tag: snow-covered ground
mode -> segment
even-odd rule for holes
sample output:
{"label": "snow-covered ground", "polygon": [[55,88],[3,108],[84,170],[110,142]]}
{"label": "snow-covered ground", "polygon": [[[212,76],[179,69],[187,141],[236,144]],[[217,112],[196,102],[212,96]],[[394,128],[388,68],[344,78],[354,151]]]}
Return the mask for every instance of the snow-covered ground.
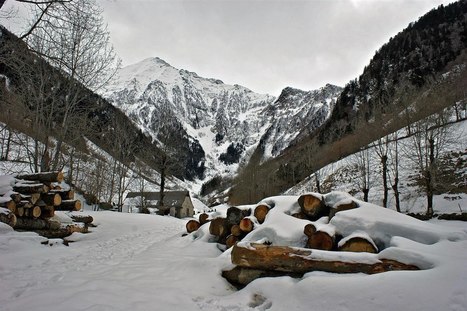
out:
{"label": "snow-covered ground", "polygon": [[[74,242],[67,246],[49,241],[50,246],[40,244],[44,239],[32,233],[19,233],[0,223],[0,310],[10,311],[17,310],[184,310],[357,310],[361,311],[388,310],[467,310],[467,223],[451,221],[422,222],[392,211],[358,201],[362,208],[338,213],[329,224],[342,231],[366,230],[374,239],[380,231],[389,232],[388,236],[381,237],[388,245],[378,256],[392,257],[410,263],[416,263],[425,270],[389,272],[375,275],[352,274],[342,275],[319,272],[308,273],[301,279],[286,277],[257,279],[239,292],[220,276],[221,270],[230,268],[230,250],[222,254],[215,243],[208,243],[211,238],[206,224],[198,232],[183,237],[186,221],[164,216],[107,212],[90,212],[98,226],[86,234],[74,234],[71,238]],[[265,238],[274,244],[284,241],[300,242],[305,221],[288,216],[297,209],[296,196],[284,196],[265,199],[267,203],[274,206],[262,225],[256,224],[255,230],[242,241],[254,242]],[[213,213],[223,214],[226,206],[222,206]],[[328,200],[341,199],[337,196],[328,196]],[[315,257],[320,251],[314,251]]]}

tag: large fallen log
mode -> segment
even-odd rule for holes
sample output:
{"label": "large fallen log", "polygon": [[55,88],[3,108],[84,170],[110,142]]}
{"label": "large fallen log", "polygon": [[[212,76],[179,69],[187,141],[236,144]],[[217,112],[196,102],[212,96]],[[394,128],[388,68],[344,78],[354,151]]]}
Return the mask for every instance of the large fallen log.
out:
{"label": "large fallen log", "polygon": [[81,208],[81,201],[79,200],[63,200],[60,205],[55,207],[55,210],[58,211],[79,211]]}
{"label": "large fallen log", "polygon": [[44,229],[49,230],[56,230],[60,228],[60,222],[55,220],[36,219],[32,218],[17,218],[16,224],[14,227],[15,229],[28,230],[40,230]]}
{"label": "large fallen log", "polygon": [[305,214],[310,220],[317,220],[324,216],[328,216],[329,212],[329,208],[324,204],[323,199],[313,194],[304,194],[299,197],[298,202],[301,208],[301,212]]}
{"label": "large fallen log", "polygon": [[384,259],[379,259],[374,255],[372,263],[355,262],[355,259],[347,261],[342,261],[342,253],[301,249],[282,246],[270,246],[259,244],[252,244],[245,247],[235,245],[232,250],[231,257],[232,263],[240,267],[271,271],[278,271],[294,273],[305,273],[313,271],[320,271],[336,273],[359,273],[372,274],[397,270],[420,270],[415,266],[402,263],[394,260]]}
{"label": "large fallen log", "polygon": [[16,176],[17,179],[21,179],[31,181],[37,181],[45,183],[56,182],[61,182],[64,180],[64,176],[62,172],[40,172],[42,173],[25,174]]}
{"label": "large fallen log", "polygon": [[2,222],[12,227],[15,227],[17,223],[17,219],[18,219],[15,215],[15,214],[8,210],[4,209],[0,209],[0,222]]}

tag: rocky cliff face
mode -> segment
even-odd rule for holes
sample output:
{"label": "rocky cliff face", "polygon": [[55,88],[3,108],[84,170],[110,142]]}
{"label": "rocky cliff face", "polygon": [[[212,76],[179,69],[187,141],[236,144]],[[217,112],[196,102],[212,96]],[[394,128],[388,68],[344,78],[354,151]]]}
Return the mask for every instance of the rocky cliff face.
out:
{"label": "rocky cliff face", "polygon": [[192,72],[177,69],[158,58],[149,58],[139,63],[122,68],[116,81],[108,88],[105,95],[112,103],[123,111],[146,133],[163,145],[168,145],[179,155],[184,158],[185,167],[184,178],[190,180],[205,180],[217,175],[235,175],[240,162],[247,160],[250,154],[261,144],[265,158],[275,157],[303,132],[314,129],[319,126],[326,120],[341,89],[329,84],[317,91],[303,91],[287,87],[278,98],[268,95],[257,94],[242,86],[226,84],[219,80],[203,78]]}

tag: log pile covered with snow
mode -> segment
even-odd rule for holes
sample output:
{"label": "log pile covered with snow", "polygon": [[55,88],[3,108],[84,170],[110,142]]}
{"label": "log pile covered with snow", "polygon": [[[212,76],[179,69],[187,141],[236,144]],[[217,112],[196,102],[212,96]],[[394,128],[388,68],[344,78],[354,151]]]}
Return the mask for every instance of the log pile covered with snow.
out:
{"label": "log pile covered with snow", "polygon": [[65,189],[61,186],[63,179],[63,172],[43,172],[37,173],[14,176],[8,175],[4,176],[0,176],[0,222],[4,222],[12,227],[16,230],[29,231],[33,231],[47,238],[63,238],[70,235],[75,232],[85,233],[88,232],[88,225],[93,222],[92,218],[71,214],[71,218],[56,215],[56,211],[67,211],[72,212],[81,210],[81,201],[74,199],[74,191],[70,189]]}
{"label": "log pile covered with snow", "polygon": [[309,193],[298,196],[281,196],[264,199],[255,206],[228,207],[224,217],[200,217],[205,223],[190,221],[186,228],[194,239],[203,239],[208,242],[216,242],[225,246],[234,266],[222,272],[223,276],[234,285],[243,286],[260,277],[285,276],[301,277],[308,272],[317,271],[337,273],[359,273],[372,274],[390,271],[430,269],[431,265],[418,254],[397,248],[395,242],[401,238],[424,244],[433,244],[443,239],[454,241],[467,238],[466,232],[454,230],[450,231],[379,206],[360,201],[343,192],[332,192],[327,194]]}

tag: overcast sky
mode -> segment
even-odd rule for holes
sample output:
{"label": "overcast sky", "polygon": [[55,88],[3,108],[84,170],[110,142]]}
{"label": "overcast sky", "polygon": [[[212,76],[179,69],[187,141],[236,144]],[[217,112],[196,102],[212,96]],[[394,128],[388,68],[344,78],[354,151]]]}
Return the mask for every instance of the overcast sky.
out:
{"label": "overcast sky", "polygon": [[97,0],[104,10],[104,18],[108,24],[114,46],[124,65],[132,64],[146,58],[158,56],[177,68],[193,71],[204,77],[220,79],[229,84],[240,84],[258,92],[277,96],[284,87],[290,86],[306,90],[316,89],[327,83],[343,85],[360,74],[378,48],[410,23],[439,4],[453,2],[445,0],[324,0],[318,1],[290,0],[107,0]]}

